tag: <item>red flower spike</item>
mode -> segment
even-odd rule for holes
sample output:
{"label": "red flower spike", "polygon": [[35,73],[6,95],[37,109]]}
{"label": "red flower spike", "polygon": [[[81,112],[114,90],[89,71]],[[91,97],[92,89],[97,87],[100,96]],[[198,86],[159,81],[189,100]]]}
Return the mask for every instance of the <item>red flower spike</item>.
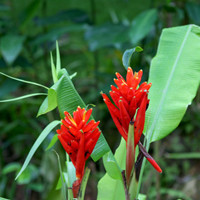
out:
{"label": "red flower spike", "polygon": [[134,142],[135,146],[137,145],[143,132],[145,120],[145,115],[147,103],[147,93],[143,98],[142,102],[138,110],[134,125],[135,136],[135,140]]}
{"label": "red flower spike", "polygon": [[77,154],[76,164],[75,169],[76,167],[76,176],[78,179],[82,179],[82,178],[84,174],[84,167],[82,166],[85,166],[85,138],[84,133],[82,133],[80,138],[78,151]]}
{"label": "red flower spike", "polygon": [[[65,120],[61,120],[62,124],[60,129],[57,130],[58,135],[58,139],[59,139],[63,147],[68,154],[73,164],[76,169],[76,176],[77,180],[73,183],[73,189],[72,187],[73,193],[75,199],[78,195],[79,190],[84,173],[85,163],[91,154],[96,144],[101,133],[97,126],[99,125],[99,122],[96,122],[93,120],[88,121],[92,113],[92,108],[87,111],[83,108],[78,107],[76,111],[74,112],[73,113],[73,118],[68,112],[64,112],[65,116]],[[89,143],[90,145],[87,144]]]}
{"label": "red flower spike", "polygon": [[[142,77],[143,71],[141,70],[137,73],[138,72],[133,73],[133,71],[129,66],[127,70],[126,80],[117,72],[116,75],[117,79],[113,79],[117,87],[111,85],[110,95],[114,103],[114,105],[109,99],[106,94],[101,94],[106,104],[116,126],[118,130],[127,143],[128,133],[128,127],[131,120],[134,121],[134,149],[138,145],[144,128],[145,117],[145,113],[149,103],[148,97],[148,92],[151,86],[151,83],[147,84],[147,82],[142,83],[139,87]],[[159,171],[159,166],[156,166],[155,161],[147,157],[148,161]],[[136,114],[137,112],[137,116],[135,116]]]}
{"label": "red flower spike", "polygon": [[129,124],[131,120],[131,119],[123,103],[123,101],[119,100],[119,102],[120,116],[122,125],[126,131],[127,133],[128,131]]}

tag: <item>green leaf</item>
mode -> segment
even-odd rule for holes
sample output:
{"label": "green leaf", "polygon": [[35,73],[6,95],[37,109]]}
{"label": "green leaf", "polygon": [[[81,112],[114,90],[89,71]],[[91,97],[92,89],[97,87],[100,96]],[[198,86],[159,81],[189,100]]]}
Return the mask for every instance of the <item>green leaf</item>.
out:
{"label": "green leaf", "polygon": [[59,48],[57,40],[56,43],[56,69],[57,75],[58,73],[61,69],[61,62]]}
{"label": "green leaf", "polygon": [[41,36],[36,37],[36,39],[31,42],[31,45],[36,46],[41,44],[45,42],[49,42],[50,41],[55,42],[55,38],[58,38],[63,35],[69,32],[77,32],[84,31],[86,29],[86,25],[84,24],[85,25],[77,24],[72,24],[74,25],[70,25],[63,27],[57,28],[56,26],[55,28],[50,30],[46,33],[41,35]]}
{"label": "green leaf", "polygon": [[61,167],[60,158],[58,154],[54,149],[53,151],[55,152],[56,156],[57,156],[59,169],[60,175],[62,186],[62,188],[61,186],[63,200],[64,200],[68,199],[66,197],[66,187],[65,182],[63,176],[62,168]]}
{"label": "green leaf", "polygon": [[90,169],[88,168],[86,168],[84,174],[81,184],[80,191],[79,190],[78,200],[84,200],[85,192],[85,191],[87,184],[90,173]]}
{"label": "green leaf", "polygon": [[52,52],[50,52],[51,66],[51,68],[53,80],[54,84],[55,83],[58,81],[56,69],[54,63],[53,59]]}
{"label": "green leaf", "polygon": [[157,19],[157,10],[155,9],[152,9],[145,11],[140,14],[132,21],[131,28],[129,34],[130,34],[131,42],[134,44],[136,44],[142,39],[150,32],[154,25]]}
{"label": "green leaf", "polygon": [[2,54],[3,57],[8,64],[12,64],[15,60],[21,51],[22,49],[23,43],[25,39],[25,37],[24,36],[16,35],[6,35],[2,37],[1,36],[0,45],[0,50]]}
{"label": "green leaf", "polygon": [[139,194],[138,199],[141,200],[146,200],[146,198],[147,196],[143,194]]}
{"label": "green leaf", "polygon": [[[67,111],[72,114],[77,108],[79,106],[83,108],[87,107],[86,106],[82,99],[77,92],[70,78],[67,74],[65,74],[59,79],[57,88],[56,90],[57,94],[57,98],[58,108],[62,119],[63,117],[64,119],[64,111]],[[101,158],[104,154],[108,152],[110,149],[103,135],[104,134],[101,134],[97,143],[93,151],[92,155],[91,155],[94,161],[96,161]]]}
{"label": "green leaf", "polygon": [[74,23],[81,23],[88,24],[90,21],[88,14],[85,10],[77,9],[69,9],[67,10],[63,10],[51,16],[41,18],[37,18],[35,21],[38,26],[45,26],[53,24],[59,24],[61,22],[65,22],[69,20],[70,21]]}
{"label": "green leaf", "polygon": [[190,153],[168,153],[166,154],[166,158],[173,159],[200,159],[200,152],[192,152]]}
{"label": "green leaf", "polygon": [[122,170],[121,169],[117,163],[117,162],[111,151],[110,151],[104,155],[103,158],[104,168],[105,166],[106,171],[109,175],[110,177],[114,179],[118,179],[120,180],[122,179],[122,175],[121,174]]}
{"label": "green leaf", "polygon": [[86,107],[86,106],[81,98],[77,92],[73,84],[68,76],[64,75],[61,78],[56,91],[57,91],[57,98],[58,108],[62,119],[63,117],[64,119],[64,111],[68,111],[71,114],[76,110],[78,106],[83,107],[81,108]]}
{"label": "green leaf", "polygon": [[138,46],[136,47],[131,49],[127,49],[124,53],[122,59],[123,66],[124,66],[126,70],[129,66],[130,67],[131,58],[134,52],[140,52],[144,50],[140,47]]}
{"label": "green leaf", "polygon": [[19,97],[5,100],[0,100],[0,103],[6,102],[10,102],[19,100],[31,97],[35,96],[48,95],[45,93],[34,93],[32,94],[26,95]]}
{"label": "green leaf", "polygon": [[56,91],[52,88],[51,87],[48,91],[48,95],[43,102],[40,107],[38,112],[37,117],[43,114],[45,114],[51,111],[57,107],[57,95]]}
{"label": "green leaf", "polygon": [[23,184],[28,184],[30,183],[32,179],[36,177],[38,173],[38,169],[34,165],[30,164],[24,171],[22,175],[21,173],[21,176],[17,179],[17,183],[22,185]]}
{"label": "green leaf", "polygon": [[[101,179],[98,184],[98,193],[97,200],[114,200],[118,199],[123,200],[125,199],[125,195],[124,188],[122,180],[114,179],[109,176],[107,172]],[[126,151],[126,143],[124,139],[122,138],[119,146],[116,151],[115,156],[115,158],[120,168],[123,170],[125,169]]]}
{"label": "green leaf", "polygon": [[54,128],[59,124],[60,124],[60,121],[54,121],[49,124],[45,128],[41,133],[33,145],[27,157],[26,158],[26,159],[20,171],[15,179],[15,180],[21,175],[24,170],[25,170],[34,154],[40,145],[44,140],[47,136],[52,130]]}
{"label": "green leaf", "polygon": [[42,87],[48,90],[49,88],[45,86],[34,82],[28,81],[21,79],[16,78],[8,75],[4,73],[0,72],[0,74],[14,80],[25,83],[35,85],[41,87]]}
{"label": "green leaf", "polygon": [[27,6],[22,14],[22,20],[20,26],[21,29],[23,30],[26,26],[33,18],[37,13],[40,6],[41,2],[40,0],[32,0],[32,2]]}
{"label": "green leaf", "polygon": [[15,162],[11,163],[5,166],[2,171],[2,175],[5,175],[12,172],[19,170],[19,168],[22,166],[18,163],[13,163]]}
{"label": "green leaf", "polygon": [[187,14],[189,17],[192,23],[194,23],[200,25],[200,14],[199,16],[200,9],[200,5],[198,3],[190,2],[186,2],[185,6]]}
{"label": "green leaf", "polygon": [[4,198],[0,197],[0,200],[10,200],[5,198]]}
{"label": "green leaf", "polygon": [[200,27],[193,25],[184,26],[164,29],[161,36],[157,53],[153,59],[151,64],[149,82],[151,82],[152,86],[149,93],[150,104],[147,113],[146,123],[148,121],[146,134],[149,142],[155,141],[165,137],[177,127],[185,113],[187,108],[191,103],[196,94],[200,81],[200,58],[199,54],[200,44]]}
{"label": "green leaf", "polygon": [[[72,162],[68,161],[66,163],[67,169],[67,173],[64,173],[65,181],[67,182],[68,188],[68,198],[69,200],[73,200],[73,194],[72,189],[71,189],[73,184],[76,179],[76,170]],[[67,155],[68,156],[68,160],[69,160],[69,156]]]}
{"label": "green leaf", "polygon": [[67,184],[68,182],[68,187],[72,187],[73,184],[76,179],[76,170],[72,162],[68,161],[66,161],[67,171],[68,177],[67,181],[68,179]]}
{"label": "green leaf", "polygon": [[85,33],[85,37],[88,42],[90,50],[93,51],[94,51],[103,47],[111,46],[128,41],[129,39],[129,27],[122,24],[102,24],[104,25],[88,27],[87,31]]}
{"label": "green leaf", "polygon": [[111,151],[109,146],[108,146],[107,142],[104,137],[102,133],[101,134],[92,153],[91,155],[92,159],[96,162],[98,160],[105,154],[110,151]]}
{"label": "green leaf", "polygon": [[51,140],[51,141],[46,149],[46,151],[50,149],[54,146],[58,139],[58,137],[56,133]]}

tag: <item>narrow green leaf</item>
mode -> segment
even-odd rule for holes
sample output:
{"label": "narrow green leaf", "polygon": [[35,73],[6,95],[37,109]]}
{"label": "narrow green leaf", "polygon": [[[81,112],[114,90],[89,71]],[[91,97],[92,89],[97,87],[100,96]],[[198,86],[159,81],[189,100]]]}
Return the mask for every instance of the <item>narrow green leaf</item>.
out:
{"label": "narrow green leaf", "polygon": [[58,41],[56,41],[56,69],[57,75],[58,73],[61,69],[61,63],[60,54],[59,50]]}
{"label": "narrow green leaf", "polygon": [[127,49],[124,53],[122,59],[123,66],[124,66],[126,70],[129,66],[130,67],[131,58],[134,52],[140,52],[144,50],[139,46],[136,47],[131,49]]}
{"label": "narrow green leaf", "polygon": [[69,156],[67,154],[67,160],[66,164],[67,168],[67,173],[64,174],[65,179],[67,183],[68,189],[68,198],[69,200],[73,200],[73,195],[72,188],[73,184],[76,179],[76,170],[72,162],[68,161],[69,160]]}
{"label": "narrow green leaf", "polygon": [[200,152],[192,152],[190,153],[168,153],[166,154],[166,158],[171,159],[200,159]]}
{"label": "narrow green leaf", "polygon": [[62,193],[63,199],[64,200],[68,199],[66,197],[66,187],[65,182],[63,177],[62,166],[61,168],[60,158],[58,154],[55,150],[53,150],[57,157],[59,169],[60,175],[62,186],[61,191],[62,189]]}
{"label": "narrow green leaf", "polygon": [[56,133],[51,140],[51,141],[46,149],[46,151],[50,149],[54,146],[58,139],[58,137]]}
{"label": "narrow green leaf", "polygon": [[0,103],[6,102],[10,102],[19,100],[31,97],[35,96],[48,95],[45,93],[35,93],[27,95],[26,95],[19,97],[14,98],[5,100],[0,100]]}
{"label": "narrow green leaf", "polygon": [[10,76],[4,73],[0,72],[0,74],[14,80],[25,83],[35,85],[41,87],[42,87],[48,90],[49,88],[43,85],[33,82],[20,79]]}
{"label": "narrow green leaf", "polygon": [[51,68],[53,80],[54,84],[55,83],[58,81],[56,69],[54,63],[53,59],[52,52],[50,52],[51,66]]}
{"label": "narrow green leaf", "polygon": [[[68,194],[67,199],[69,200],[73,200],[73,195],[72,188],[68,188],[70,187],[66,188],[68,189]],[[65,172],[63,173],[65,181],[67,184],[68,187],[68,173]]]}
{"label": "narrow green leaf", "polygon": [[164,29],[161,36],[157,53],[151,63],[149,80],[152,84],[149,94],[150,104],[147,113],[146,123],[148,122],[146,134],[149,142],[155,141],[165,137],[177,127],[185,113],[188,106],[192,101],[195,96],[200,83],[200,58],[199,54],[200,44],[200,27],[193,25],[184,26]]}
{"label": "narrow green leaf", "polygon": [[43,114],[45,114],[51,111],[57,107],[57,95],[56,91],[52,88],[51,87],[48,91],[48,96],[46,97],[41,105],[37,114],[37,117]]}
{"label": "narrow green leaf", "polygon": [[85,192],[85,191],[87,184],[90,173],[90,169],[88,168],[86,168],[84,173],[84,177],[83,177],[79,193],[78,198],[78,200],[84,200]]}
{"label": "narrow green leaf", "polygon": [[24,170],[25,170],[34,154],[40,145],[44,140],[47,136],[52,130],[54,128],[59,124],[60,124],[60,121],[54,121],[49,124],[45,128],[41,133],[33,145],[27,157],[26,158],[26,159],[20,171],[15,179],[15,180],[21,175]]}
{"label": "narrow green leaf", "polygon": [[12,172],[19,170],[19,168],[22,166],[18,163],[14,162],[12,163],[11,163],[5,166],[2,170],[2,175],[5,175]]}

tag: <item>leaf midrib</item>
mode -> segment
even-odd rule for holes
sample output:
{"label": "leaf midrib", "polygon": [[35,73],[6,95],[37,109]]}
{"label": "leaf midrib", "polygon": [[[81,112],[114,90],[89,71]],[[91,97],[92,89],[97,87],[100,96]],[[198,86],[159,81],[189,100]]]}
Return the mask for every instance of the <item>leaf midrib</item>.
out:
{"label": "leaf midrib", "polygon": [[166,85],[163,91],[162,96],[160,100],[159,104],[157,108],[158,108],[152,123],[152,126],[150,127],[149,134],[146,135],[150,135],[148,136],[147,145],[147,150],[148,148],[152,138],[154,129],[160,112],[165,98],[167,94],[168,90],[170,84],[175,70],[177,65],[185,44],[191,30],[192,26],[193,25],[189,25],[188,29],[182,43],[177,55],[177,57],[175,61],[170,74]]}

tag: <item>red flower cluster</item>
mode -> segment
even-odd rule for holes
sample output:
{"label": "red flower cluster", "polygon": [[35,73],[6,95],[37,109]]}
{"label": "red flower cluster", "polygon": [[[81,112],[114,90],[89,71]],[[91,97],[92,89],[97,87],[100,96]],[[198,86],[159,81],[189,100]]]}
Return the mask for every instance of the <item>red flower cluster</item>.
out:
{"label": "red flower cluster", "polygon": [[[129,123],[134,121],[134,148],[139,144],[140,139],[143,132],[145,120],[145,113],[149,103],[148,96],[148,92],[151,86],[151,82],[148,85],[146,81],[139,86],[143,73],[141,69],[137,74],[137,72],[133,73],[132,69],[129,67],[127,71],[126,80],[118,73],[116,73],[117,79],[113,79],[117,87],[111,85],[110,95],[114,103],[112,103],[106,94],[102,93],[103,99],[107,106],[115,124],[118,130],[127,143]],[[148,159],[151,164],[155,167],[157,171],[161,172],[162,171],[159,166],[154,162],[156,161]]]}
{"label": "red flower cluster", "polygon": [[[65,118],[62,122],[61,129],[57,130],[58,136],[58,138],[66,152],[68,153],[71,160],[76,169],[76,176],[78,180],[73,184],[73,188],[75,186],[79,186],[82,180],[84,173],[85,163],[91,154],[94,148],[101,133],[97,126],[98,126],[100,122],[96,122],[93,120],[88,121],[91,115],[93,109],[89,109],[87,112],[84,107],[82,110],[79,106],[76,111],[73,114],[73,118],[68,112],[64,112],[65,116]],[[78,195],[74,194],[74,197]],[[76,194],[77,192],[72,191]]]}

